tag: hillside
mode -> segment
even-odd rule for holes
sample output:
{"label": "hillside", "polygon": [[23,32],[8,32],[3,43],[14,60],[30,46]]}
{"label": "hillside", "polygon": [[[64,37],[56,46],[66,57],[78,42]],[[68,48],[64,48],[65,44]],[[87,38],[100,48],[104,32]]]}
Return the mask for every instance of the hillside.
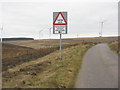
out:
{"label": "hillside", "polygon": [[54,51],[54,49],[52,48],[43,48],[45,49],[42,48],[37,50],[32,48],[20,46],[9,44],[3,43],[2,48],[3,46],[2,50],[3,62],[2,60],[3,67],[3,71],[5,71],[9,68],[16,66],[25,62],[27,62],[41,57],[50,53]]}
{"label": "hillside", "polygon": [[[5,41],[5,43],[15,44],[16,45],[28,47],[35,48],[36,49],[50,47],[54,47],[59,46],[59,39],[47,39],[43,40],[35,40],[21,41]],[[96,43],[107,42],[111,42],[119,40],[118,39],[118,37],[97,37],[91,38],[93,37],[89,38],[72,38],[62,39],[62,44],[65,45],[73,44],[86,43]]]}
{"label": "hillside", "polygon": [[72,88],[74,85],[77,74],[78,71],[81,65],[82,59],[82,58],[84,54],[88,49],[94,45],[95,44],[77,44],[79,45],[74,45],[63,49],[63,57],[61,60],[59,57],[59,52],[58,50],[45,56],[41,58],[35,59],[31,61],[27,62],[8,69],[7,71],[3,73],[3,88],[21,88],[19,87],[26,88]]}
{"label": "hillside", "polygon": [[13,41],[26,40],[35,40],[32,38],[2,38],[3,41]]}
{"label": "hillside", "polygon": [[[15,45],[4,43],[3,44],[2,53],[3,59],[2,64],[3,62],[3,71],[5,71],[9,68],[11,68],[18,65],[22,64],[22,63],[31,61],[35,59],[40,58],[46,55],[59,49],[59,48],[58,46],[54,47],[50,47],[35,49],[27,47],[26,47]],[[72,46],[76,44],[71,44],[73,45],[63,45],[63,48],[67,48]]]}

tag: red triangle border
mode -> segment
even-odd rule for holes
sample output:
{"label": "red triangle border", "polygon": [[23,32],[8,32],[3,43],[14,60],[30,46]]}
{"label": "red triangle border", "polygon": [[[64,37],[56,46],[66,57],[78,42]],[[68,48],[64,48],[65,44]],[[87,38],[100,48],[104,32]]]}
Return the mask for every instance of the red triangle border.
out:
{"label": "red triangle border", "polygon": [[[53,25],[67,25],[67,22],[62,14],[62,12],[59,12],[56,18],[53,23]],[[61,23],[57,24],[55,23],[57,19],[60,14],[61,14],[62,18],[64,19],[65,23]]]}

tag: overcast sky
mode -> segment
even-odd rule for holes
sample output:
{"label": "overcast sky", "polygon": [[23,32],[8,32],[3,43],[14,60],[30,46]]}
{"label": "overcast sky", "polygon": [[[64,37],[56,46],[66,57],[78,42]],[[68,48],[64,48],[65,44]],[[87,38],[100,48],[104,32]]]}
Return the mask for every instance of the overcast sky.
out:
{"label": "overcast sky", "polygon": [[[100,22],[104,20],[105,21],[103,31],[103,36],[117,36],[118,34],[118,3],[116,3],[120,0],[97,0],[99,1],[93,0],[91,2],[87,0],[83,1],[77,0],[66,0],[68,1],[63,0],[59,1],[51,0],[46,1],[46,0],[41,1],[35,0],[23,0],[17,0],[17,2],[14,0],[4,0],[4,3],[3,0],[0,4],[0,13],[1,11],[0,18],[0,25],[3,23],[4,28],[3,33],[3,37],[32,37],[36,39],[38,39],[39,37],[39,31],[43,29],[44,29],[40,34],[40,38],[45,38],[49,38],[49,28],[52,27],[53,19],[53,12],[66,11],[68,12],[68,34],[64,35],[63,34],[63,38],[72,37],[77,37],[77,33],[79,37],[94,37],[99,36],[100,28]],[[51,34],[51,38],[59,38],[59,35],[55,35]]]}

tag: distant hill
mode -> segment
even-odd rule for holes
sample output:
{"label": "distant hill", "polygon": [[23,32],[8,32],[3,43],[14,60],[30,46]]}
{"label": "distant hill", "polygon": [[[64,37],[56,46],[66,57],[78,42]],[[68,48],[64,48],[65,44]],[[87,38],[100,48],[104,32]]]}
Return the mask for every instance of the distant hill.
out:
{"label": "distant hill", "polygon": [[14,49],[12,48],[17,49],[33,49],[33,48],[21,46],[16,45],[7,43],[2,43],[2,48],[6,48],[9,49],[7,48]]}
{"label": "distant hill", "polygon": [[3,41],[12,41],[25,40],[35,40],[32,38],[2,38]]}

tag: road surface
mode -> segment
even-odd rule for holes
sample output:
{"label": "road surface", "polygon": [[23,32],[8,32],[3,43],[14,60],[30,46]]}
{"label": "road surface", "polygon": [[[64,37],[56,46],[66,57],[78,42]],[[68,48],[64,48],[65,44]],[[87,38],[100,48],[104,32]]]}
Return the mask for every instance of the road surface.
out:
{"label": "road surface", "polygon": [[79,72],[75,86],[75,88],[118,88],[118,58],[117,54],[113,53],[107,45],[108,44],[99,44],[89,49],[85,55],[83,59],[82,66]]}

